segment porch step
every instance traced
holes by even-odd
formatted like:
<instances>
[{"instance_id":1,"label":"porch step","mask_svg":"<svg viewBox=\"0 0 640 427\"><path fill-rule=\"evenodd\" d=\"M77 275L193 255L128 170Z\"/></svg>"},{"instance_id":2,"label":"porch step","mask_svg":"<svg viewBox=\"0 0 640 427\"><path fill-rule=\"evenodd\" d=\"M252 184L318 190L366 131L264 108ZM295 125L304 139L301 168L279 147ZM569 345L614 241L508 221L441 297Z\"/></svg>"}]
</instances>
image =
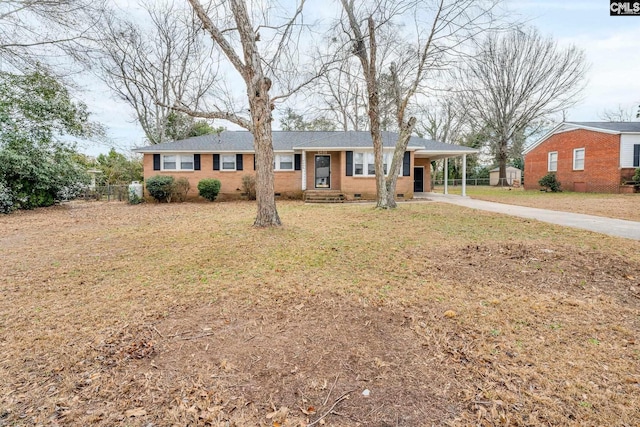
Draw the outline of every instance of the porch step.
<instances>
[{"instance_id":1,"label":"porch step","mask_svg":"<svg viewBox=\"0 0 640 427\"><path fill-rule=\"evenodd\" d=\"M304 201L307 203L343 203L345 199L344 194L338 191L333 191L329 190L321 191L307 190L304 194Z\"/></svg>"}]
</instances>

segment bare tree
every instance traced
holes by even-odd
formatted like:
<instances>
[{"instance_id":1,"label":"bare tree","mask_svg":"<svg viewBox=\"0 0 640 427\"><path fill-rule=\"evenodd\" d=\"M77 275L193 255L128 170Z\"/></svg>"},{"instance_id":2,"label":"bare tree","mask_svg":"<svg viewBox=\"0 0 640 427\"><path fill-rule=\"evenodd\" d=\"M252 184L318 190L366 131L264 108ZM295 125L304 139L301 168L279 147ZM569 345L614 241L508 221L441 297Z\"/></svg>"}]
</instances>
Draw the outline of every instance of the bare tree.
<instances>
[{"instance_id":1,"label":"bare tree","mask_svg":"<svg viewBox=\"0 0 640 427\"><path fill-rule=\"evenodd\" d=\"M628 122L636 120L638 118L637 113L635 108L625 108L621 105L619 105L614 109L605 109L600 115L600 119L611 122Z\"/></svg>"},{"instance_id":2,"label":"bare tree","mask_svg":"<svg viewBox=\"0 0 640 427\"><path fill-rule=\"evenodd\" d=\"M23 71L42 67L48 65L57 65L59 70L63 67L69 67L70 63L63 59L70 57L86 64L93 49L94 29L104 10L104 0L1 0L0 5L0 67Z\"/></svg>"},{"instance_id":3,"label":"bare tree","mask_svg":"<svg viewBox=\"0 0 640 427\"><path fill-rule=\"evenodd\" d=\"M456 0L417 0L395 1L379 0L361 3L356 9L355 0L341 0L344 13L343 30L349 36L352 53L359 59L368 95L368 111L370 130L373 141L376 177L377 208L396 208L395 190L404 154L417 121L410 111L410 106L416 102L416 95L426 90L426 82L433 72L447 68L466 43L490 27L494 21L494 9L498 1ZM395 128L399 134L388 176L384 177L381 129L382 123L381 94L386 85L395 118ZM394 23L396 19L412 22L412 26L404 26ZM385 69L387 84L383 85L380 72ZM383 35L385 43L379 44L377 40L378 35ZM394 26L403 30L394 31Z\"/></svg>"},{"instance_id":4,"label":"bare tree","mask_svg":"<svg viewBox=\"0 0 640 427\"><path fill-rule=\"evenodd\" d=\"M200 105L174 104L172 108L195 117L227 120L250 131L253 135L256 158L256 196L258 210L254 226L261 227L280 226L281 222L276 207L274 191L272 128L272 111L277 100L284 99L313 80L316 74L305 75L299 71L300 53L297 49L299 40L292 40L302 26L303 0L289 13L266 5L252 4L250 10L244 0L231 0L210 3L207 10L198 0L189 0L198 20L214 42L219 59L229 65L239 76L245 89L243 98L247 103L238 103L239 98L232 96L231 91L211 94L209 101ZM270 93L272 86L276 86L283 94L272 97Z\"/></svg>"},{"instance_id":5,"label":"bare tree","mask_svg":"<svg viewBox=\"0 0 640 427\"><path fill-rule=\"evenodd\" d=\"M339 128L344 131L353 130L358 131L365 128L367 122L366 103L366 93L365 84L351 57L346 57L339 61L330 69L322 75L314 88L315 96L320 99L317 109L322 113L330 115L339 124ZM341 46L335 46L335 43L329 46L334 49L339 50Z\"/></svg>"},{"instance_id":6,"label":"bare tree","mask_svg":"<svg viewBox=\"0 0 640 427\"><path fill-rule=\"evenodd\" d=\"M516 137L528 134L529 127L543 123L545 119L576 104L583 86L586 69L584 54L577 47L559 48L556 42L549 38L544 38L534 29L523 30L519 29L508 33L490 35L474 54L470 56L467 65L459 73L458 80L464 90L460 108L467 108L470 112L470 117L482 127L487 128L496 139L496 159L500 169L500 178L506 178L506 167L510 146Z\"/></svg>"},{"instance_id":7,"label":"bare tree","mask_svg":"<svg viewBox=\"0 0 640 427\"><path fill-rule=\"evenodd\" d=\"M112 13L103 23L103 37L101 44L104 53L101 62L102 78L117 97L132 107L149 143L156 144L164 142L176 136L167 130L171 120L178 114L168 105L176 102L196 106L216 82L218 64L212 61L212 47L208 46L201 31L201 25L195 22L192 10L177 6L174 2L159 3L147 1L140 3L149 18L147 22L139 22L129 17Z\"/></svg>"}]
</instances>

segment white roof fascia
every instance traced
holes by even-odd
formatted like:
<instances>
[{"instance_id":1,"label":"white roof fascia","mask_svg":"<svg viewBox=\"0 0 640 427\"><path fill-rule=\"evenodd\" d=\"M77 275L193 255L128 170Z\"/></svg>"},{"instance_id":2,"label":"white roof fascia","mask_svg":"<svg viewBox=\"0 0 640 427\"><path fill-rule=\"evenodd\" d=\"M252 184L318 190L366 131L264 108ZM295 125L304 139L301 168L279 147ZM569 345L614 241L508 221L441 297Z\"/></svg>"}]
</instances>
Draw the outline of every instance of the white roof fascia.
<instances>
[{"instance_id":1,"label":"white roof fascia","mask_svg":"<svg viewBox=\"0 0 640 427\"><path fill-rule=\"evenodd\" d=\"M292 150L301 151L364 151L373 151L373 146L367 147L325 147L327 146L321 147L306 147L294 146ZM423 148L419 146L409 146L405 149L408 151L417 151ZM394 147L383 147L383 150L394 150Z\"/></svg>"}]
</instances>

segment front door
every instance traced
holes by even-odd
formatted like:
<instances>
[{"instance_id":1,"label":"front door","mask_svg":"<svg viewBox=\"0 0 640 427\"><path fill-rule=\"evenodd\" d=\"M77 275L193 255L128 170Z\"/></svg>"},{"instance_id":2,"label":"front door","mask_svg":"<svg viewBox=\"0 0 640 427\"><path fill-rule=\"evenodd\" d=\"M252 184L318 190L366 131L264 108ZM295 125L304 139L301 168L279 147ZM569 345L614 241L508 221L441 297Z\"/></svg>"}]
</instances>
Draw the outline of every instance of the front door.
<instances>
[{"instance_id":1,"label":"front door","mask_svg":"<svg viewBox=\"0 0 640 427\"><path fill-rule=\"evenodd\" d=\"M330 169L331 159L331 155L315 155L315 188L320 189L327 189L331 188L331 182L330 177L331 173Z\"/></svg>"},{"instance_id":2,"label":"front door","mask_svg":"<svg viewBox=\"0 0 640 427\"><path fill-rule=\"evenodd\" d=\"M419 193L424 192L424 167L414 167L414 193Z\"/></svg>"}]
</instances>

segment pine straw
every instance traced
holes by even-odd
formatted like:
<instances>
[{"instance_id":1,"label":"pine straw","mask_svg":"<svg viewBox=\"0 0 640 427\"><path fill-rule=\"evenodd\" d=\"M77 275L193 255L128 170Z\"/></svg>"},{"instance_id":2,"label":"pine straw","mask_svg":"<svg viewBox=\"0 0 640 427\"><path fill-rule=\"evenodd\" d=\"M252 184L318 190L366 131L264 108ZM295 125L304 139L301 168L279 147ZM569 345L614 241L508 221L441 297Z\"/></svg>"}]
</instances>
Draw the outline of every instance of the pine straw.
<instances>
[{"instance_id":1,"label":"pine straw","mask_svg":"<svg viewBox=\"0 0 640 427\"><path fill-rule=\"evenodd\" d=\"M469 425L636 425L640 415L640 254L637 242L428 202L404 204L394 212L373 211L370 205L316 206L287 201L278 205L285 227L273 231L250 228L255 205L244 203L185 204L128 206L116 203L78 203L0 218L2 261L0 270L0 425L310 425Z\"/></svg>"}]
</instances>

